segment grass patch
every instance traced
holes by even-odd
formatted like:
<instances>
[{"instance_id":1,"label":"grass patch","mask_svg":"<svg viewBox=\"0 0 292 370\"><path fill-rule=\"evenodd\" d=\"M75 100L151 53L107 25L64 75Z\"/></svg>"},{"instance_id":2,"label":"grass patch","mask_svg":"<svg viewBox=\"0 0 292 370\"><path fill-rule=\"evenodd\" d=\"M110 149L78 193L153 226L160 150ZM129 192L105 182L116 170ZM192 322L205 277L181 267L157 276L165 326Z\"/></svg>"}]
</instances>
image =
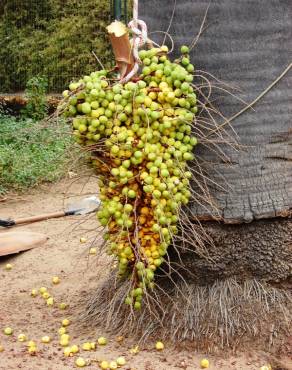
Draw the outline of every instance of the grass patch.
<instances>
[{"instance_id":1,"label":"grass patch","mask_svg":"<svg viewBox=\"0 0 292 370\"><path fill-rule=\"evenodd\" d=\"M61 177L67 172L70 152L70 158L72 158L72 153L71 149L73 144L70 128L63 120L45 124L36 122L30 119L18 119L0 113L0 195L10 191L22 191L30 187L35 186L43 182L52 182Z\"/></svg>"}]
</instances>

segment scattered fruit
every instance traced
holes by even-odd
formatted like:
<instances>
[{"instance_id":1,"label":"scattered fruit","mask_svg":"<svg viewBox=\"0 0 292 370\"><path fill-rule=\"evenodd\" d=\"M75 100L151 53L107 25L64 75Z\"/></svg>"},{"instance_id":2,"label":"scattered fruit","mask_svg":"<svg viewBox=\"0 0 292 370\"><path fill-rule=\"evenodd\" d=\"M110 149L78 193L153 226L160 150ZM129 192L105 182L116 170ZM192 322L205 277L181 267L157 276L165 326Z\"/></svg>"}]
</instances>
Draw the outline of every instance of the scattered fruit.
<instances>
[{"instance_id":1,"label":"scattered fruit","mask_svg":"<svg viewBox=\"0 0 292 370\"><path fill-rule=\"evenodd\" d=\"M99 337L97 341L99 345L106 345L107 343L107 339L104 337Z\"/></svg>"},{"instance_id":2,"label":"scattered fruit","mask_svg":"<svg viewBox=\"0 0 292 370\"><path fill-rule=\"evenodd\" d=\"M83 237L80 238L80 243L86 243L87 242L87 238Z\"/></svg>"},{"instance_id":3,"label":"scattered fruit","mask_svg":"<svg viewBox=\"0 0 292 370\"><path fill-rule=\"evenodd\" d=\"M68 319L63 319L62 322L62 326L65 327L69 326L70 324L70 320Z\"/></svg>"},{"instance_id":4,"label":"scattered fruit","mask_svg":"<svg viewBox=\"0 0 292 370\"><path fill-rule=\"evenodd\" d=\"M40 294L42 294L46 292L47 292L47 288L45 287L41 287L39 290Z\"/></svg>"},{"instance_id":5,"label":"scattered fruit","mask_svg":"<svg viewBox=\"0 0 292 370\"><path fill-rule=\"evenodd\" d=\"M71 351L71 353L75 354L79 352L79 348L78 345L72 345L70 349Z\"/></svg>"},{"instance_id":6,"label":"scattered fruit","mask_svg":"<svg viewBox=\"0 0 292 370\"><path fill-rule=\"evenodd\" d=\"M35 346L30 346L29 348L28 346L28 351L30 355L36 355L37 351L37 347Z\"/></svg>"},{"instance_id":7,"label":"scattered fruit","mask_svg":"<svg viewBox=\"0 0 292 370\"><path fill-rule=\"evenodd\" d=\"M102 361L100 364L100 368L104 370L110 369L109 368L109 363L106 361Z\"/></svg>"},{"instance_id":8,"label":"scattered fruit","mask_svg":"<svg viewBox=\"0 0 292 370\"><path fill-rule=\"evenodd\" d=\"M5 269L9 271L10 270L13 268L13 265L9 263L7 263L5 267Z\"/></svg>"},{"instance_id":9,"label":"scattered fruit","mask_svg":"<svg viewBox=\"0 0 292 370\"><path fill-rule=\"evenodd\" d=\"M50 298L48 298L46 302L47 304L47 306L53 306L54 304L54 300L51 296Z\"/></svg>"},{"instance_id":10,"label":"scattered fruit","mask_svg":"<svg viewBox=\"0 0 292 370\"><path fill-rule=\"evenodd\" d=\"M161 341L157 341L159 342L156 342L155 348L158 350L163 350L164 349L164 345Z\"/></svg>"},{"instance_id":11,"label":"scattered fruit","mask_svg":"<svg viewBox=\"0 0 292 370\"><path fill-rule=\"evenodd\" d=\"M3 332L4 332L5 335L12 335L13 333L13 329L9 327L6 327Z\"/></svg>"},{"instance_id":12,"label":"scattered fruit","mask_svg":"<svg viewBox=\"0 0 292 370\"><path fill-rule=\"evenodd\" d=\"M27 339L26 335L22 333L18 335L18 341L21 342L25 342Z\"/></svg>"},{"instance_id":13,"label":"scattered fruit","mask_svg":"<svg viewBox=\"0 0 292 370\"><path fill-rule=\"evenodd\" d=\"M85 367L86 365L86 361L82 358L80 357L76 359L75 363L77 367Z\"/></svg>"},{"instance_id":14,"label":"scattered fruit","mask_svg":"<svg viewBox=\"0 0 292 370\"><path fill-rule=\"evenodd\" d=\"M64 356L68 357L73 355L72 350L72 346L71 348L69 347L65 347L63 352L64 354Z\"/></svg>"},{"instance_id":15,"label":"scattered fruit","mask_svg":"<svg viewBox=\"0 0 292 370\"><path fill-rule=\"evenodd\" d=\"M52 279L52 283L56 285L60 283L60 278L58 276L54 276Z\"/></svg>"},{"instance_id":16,"label":"scattered fruit","mask_svg":"<svg viewBox=\"0 0 292 370\"><path fill-rule=\"evenodd\" d=\"M201 360L200 364L201 368L208 368L209 366L209 360L204 358L204 359Z\"/></svg>"},{"instance_id":17,"label":"scattered fruit","mask_svg":"<svg viewBox=\"0 0 292 370\"><path fill-rule=\"evenodd\" d=\"M96 343L95 342L91 342L90 345L91 345L91 349L94 350L96 349Z\"/></svg>"},{"instance_id":18,"label":"scattered fruit","mask_svg":"<svg viewBox=\"0 0 292 370\"><path fill-rule=\"evenodd\" d=\"M31 294L32 297L35 297L39 294L38 293L36 289L32 289Z\"/></svg>"},{"instance_id":19,"label":"scattered fruit","mask_svg":"<svg viewBox=\"0 0 292 370\"><path fill-rule=\"evenodd\" d=\"M49 336L44 336L41 338L41 342L46 344L49 343L50 343L51 339Z\"/></svg>"},{"instance_id":20,"label":"scattered fruit","mask_svg":"<svg viewBox=\"0 0 292 370\"><path fill-rule=\"evenodd\" d=\"M125 358L121 356L122 357L118 357L116 360L116 361L118 365L119 366L123 366L127 363L126 362Z\"/></svg>"},{"instance_id":21,"label":"scattered fruit","mask_svg":"<svg viewBox=\"0 0 292 370\"><path fill-rule=\"evenodd\" d=\"M47 299L51 297L51 296L48 292L44 292L42 295L43 298L47 300Z\"/></svg>"},{"instance_id":22,"label":"scattered fruit","mask_svg":"<svg viewBox=\"0 0 292 370\"><path fill-rule=\"evenodd\" d=\"M64 309L68 308L68 304L63 302L62 301L59 305L59 308L62 310L66 310Z\"/></svg>"},{"instance_id":23,"label":"scattered fruit","mask_svg":"<svg viewBox=\"0 0 292 370\"><path fill-rule=\"evenodd\" d=\"M65 327L62 327L58 329L58 334L61 335L65 334L67 330Z\"/></svg>"},{"instance_id":24,"label":"scattered fruit","mask_svg":"<svg viewBox=\"0 0 292 370\"><path fill-rule=\"evenodd\" d=\"M272 370L272 369L271 365L267 364L269 365L265 365L260 368L260 370Z\"/></svg>"},{"instance_id":25,"label":"scattered fruit","mask_svg":"<svg viewBox=\"0 0 292 370\"><path fill-rule=\"evenodd\" d=\"M36 343L34 341L30 340L27 344L28 347L36 347Z\"/></svg>"},{"instance_id":26,"label":"scattered fruit","mask_svg":"<svg viewBox=\"0 0 292 370\"><path fill-rule=\"evenodd\" d=\"M135 346L130 349L130 353L135 355L135 354L139 353L139 346L137 346L139 345Z\"/></svg>"},{"instance_id":27,"label":"scattered fruit","mask_svg":"<svg viewBox=\"0 0 292 370\"><path fill-rule=\"evenodd\" d=\"M87 342L85 343L83 343L82 348L84 350L88 351L92 349L91 347L91 343Z\"/></svg>"},{"instance_id":28,"label":"scattered fruit","mask_svg":"<svg viewBox=\"0 0 292 370\"><path fill-rule=\"evenodd\" d=\"M97 253L97 249L93 247L91 249L90 247L89 254L92 255L96 255Z\"/></svg>"},{"instance_id":29,"label":"scattered fruit","mask_svg":"<svg viewBox=\"0 0 292 370\"><path fill-rule=\"evenodd\" d=\"M116 361L111 361L109 364L109 369L113 370L118 368L118 365Z\"/></svg>"}]
</instances>

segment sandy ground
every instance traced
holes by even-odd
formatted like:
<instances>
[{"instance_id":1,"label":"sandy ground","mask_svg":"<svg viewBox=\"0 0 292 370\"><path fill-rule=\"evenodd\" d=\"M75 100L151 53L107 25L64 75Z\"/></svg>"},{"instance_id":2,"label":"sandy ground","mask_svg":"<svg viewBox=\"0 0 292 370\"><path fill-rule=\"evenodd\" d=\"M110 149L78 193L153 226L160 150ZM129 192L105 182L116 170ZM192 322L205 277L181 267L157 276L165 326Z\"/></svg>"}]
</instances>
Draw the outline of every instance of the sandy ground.
<instances>
[{"instance_id":1,"label":"sandy ground","mask_svg":"<svg viewBox=\"0 0 292 370\"><path fill-rule=\"evenodd\" d=\"M73 216L56 220L49 220L23 227L17 229L36 231L46 234L49 238L48 242L43 246L20 254L0 259L0 344L5 349L0 354L0 370L7 370L63 370L76 368L74 363L77 356L69 358L64 357L62 348L59 343L58 329L63 318L69 318L73 324L67 329L71 337L71 345L96 340L98 336L105 335L110 343L103 347L99 347L94 351L82 351L79 355L86 359L111 361L122 355L126 357L127 364L124 368L130 370L164 370L181 369L194 370L199 369L200 359L208 357L211 369L255 370L267 363L267 354L253 352L230 355L212 356L185 350L177 350L165 344L165 351L159 352L153 349L154 343L150 343L136 355L129 354L129 350L135 343L129 337L120 344L113 337L109 337L97 328L92 328L92 333L80 334L74 327L74 322L77 318L70 307L64 311L59 309L58 303L65 302L72 306L77 303L81 293L85 294L98 284L98 272L105 270L106 257L99 257L88 254L89 248L95 244L96 229L97 225L94 217ZM43 186L32 193L10 198L0 203L0 218L28 216L63 209L64 205L81 196L96 193L96 183L93 178L80 181L67 180L55 185ZM42 297L31 298L30 293L33 288L38 289L42 286L47 287L57 303L53 308L48 307ZM29 339L36 341L39 351L36 356L29 355L25 344L17 341L18 333L25 333ZM52 336L51 344L41 344L41 337L45 335ZM4 336L3 329L8 326L14 329L13 336ZM53 286L51 280L53 276L60 276L61 284ZM86 369L99 369L98 362L92 362ZM11 263L14 267L9 271L5 270L6 263ZM80 243L80 237L87 237L87 243Z\"/></svg>"}]
</instances>

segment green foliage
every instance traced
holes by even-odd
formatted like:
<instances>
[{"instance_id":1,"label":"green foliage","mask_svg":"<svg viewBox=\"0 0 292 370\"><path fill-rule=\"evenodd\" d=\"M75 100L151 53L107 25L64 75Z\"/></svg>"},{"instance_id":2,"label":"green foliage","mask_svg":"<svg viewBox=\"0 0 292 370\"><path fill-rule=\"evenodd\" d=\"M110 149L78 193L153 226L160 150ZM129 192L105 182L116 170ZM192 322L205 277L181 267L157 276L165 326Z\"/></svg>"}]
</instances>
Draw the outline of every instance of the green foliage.
<instances>
[{"instance_id":1,"label":"green foliage","mask_svg":"<svg viewBox=\"0 0 292 370\"><path fill-rule=\"evenodd\" d=\"M43 77L32 77L27 83L25 93L26 97L28 100L26 107L22 111L22 115L27 118L31 118L34 120L41 120L46 116L48 111L48 107L46 97L47 88L48 86L47 79Z\"/></svg>"},{"instance_id":2,"label":"green foliage","mask_svg":"<svg viewBox=\"0 0 292 370\"><path fill-rule=\"evenodd\" d=\"M85 1L75 0L2 0L0 7L0 89L4 92L24 90L27 80L39 75L48 77L49 91L61 91L73 79L99 68L92 51L96 53L106 67L110 67L113 60L106 27L110 22L110 0L89 0Z\"/></svg>"},{"instance_id":3,"label":"green foliage","mask_svg":"<svg viewBox=\"0 0 292 370\"><path fill-rule=\"evenodd\" d=\"M69 146L71 150L72 141L70 133L70 129L63 121L43 127L38 123L30 119L22 119L18 120L13 117L0 114L0 194L12 190L20 191L45 181L53 181L64 174L68 160Z\"/></svg>"}]
</instances>

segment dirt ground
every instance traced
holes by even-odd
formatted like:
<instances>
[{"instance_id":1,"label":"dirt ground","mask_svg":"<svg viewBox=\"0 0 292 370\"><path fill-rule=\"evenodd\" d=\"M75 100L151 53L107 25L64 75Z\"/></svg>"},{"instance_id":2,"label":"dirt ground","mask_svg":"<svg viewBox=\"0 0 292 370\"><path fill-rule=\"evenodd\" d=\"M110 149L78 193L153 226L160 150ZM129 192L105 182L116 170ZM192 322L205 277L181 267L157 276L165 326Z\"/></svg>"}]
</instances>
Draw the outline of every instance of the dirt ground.
<instances>
[{"instance_id":1,"label":"dirt ground","mask_svg":"<svg viewBox=\"0 0 292 370\"><path fill-rule=\"evenodd\" d=\"M45 221L20 228L17 230L30 230L46 234L50 239L41 247L9 257L0 257L0 344L5 349L0 354L0 370L63 370L76 368L74 362L78 356L64 357L62 348L59 343L58 329L63 318L69 318L73 323L68 329L71 339L70 345L96 340L101 335L108 337L108 344L93 351L81 351L80 356L86 359L113 361L119 356L126 356L127 364L122 368L130 370L167 370L182 369L193 370L200 369L200 360L206 356L210 362L210 369L256 370L267 363L268 354L251 351L231 356L223 353L219 356L211 356L207 354L175 349L166 343L164 351L158 352L153 348L155 343L150 343L134 356L128 350L136 344L129 338L118 344L115 337L110 337L97 328L92 328L92 332L85 335L74 329L74 322L78 319L70 307L65 311L59 309L58 303L65 302L72 306L78 302L79 295L91 291L98 283L98 273L106 269L106 258L89 255L89 248L95 244L97 224L94 217L75 216L65 218ZM96 182L94 178L81 180L64 180L58 184L42 186L30 194L9 197L0 203L0 218L28 216L63 209L64 205L88 194L96 194ZM47 307L45 300L39 296L33 298L29 295L33 288L38 289L43 286L47 287L57 303L52 307ZM25 333L30 340L36 341L39 351L35 357L28 354L26 345L17 341L18 333ZM41 339L45 334L53 337L50 344L42 344ZM2 333L5 327L13 328L13 335L7 336ZM60 284L53 286L51 281L53 276L59 276L61 280ZM98 362L93 362L85 369L99 369ZM11 263L14 267L9 271L5 270L6 263ZM87 237L87 243L80 243L80 237Z\"/></svg>"}]
</instances>

